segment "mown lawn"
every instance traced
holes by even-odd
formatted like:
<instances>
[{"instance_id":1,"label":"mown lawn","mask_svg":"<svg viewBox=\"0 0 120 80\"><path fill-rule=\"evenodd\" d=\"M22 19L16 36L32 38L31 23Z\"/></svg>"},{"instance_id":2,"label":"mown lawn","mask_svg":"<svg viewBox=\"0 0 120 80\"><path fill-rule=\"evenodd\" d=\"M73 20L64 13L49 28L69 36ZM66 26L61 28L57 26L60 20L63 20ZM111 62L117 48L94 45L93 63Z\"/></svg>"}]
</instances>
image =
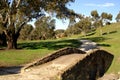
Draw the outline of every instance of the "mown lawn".
<instances>
[{"instance_id":1,"label":"mown lawn","mask_svg":"<svg viewBox=\"0 0 120 80\"><path fill-rule=\"evenodd\" d=\"M120 23L117 23L113 24L103 27L102 30L104 34L104 35L101 36L100 33L100 29L96 30L98 31L92 32L93 35L89 35L85 37L83 37L80 35L75 35L71 37L57 40L53 40L37 41L20 41L18 44L19 49L17 50L0 50L0 66L13 66L25 64L42 57L46 55L51 53L52 52L61 48L68 47L79 47L81 43L77 40L80 39L89 39L97 43L98 43L98 44L101 48L102 49L103 49L113 54L114 55L114 59L111 66L108 71L107 73L116 73L120 72Z\"/></svg>"},{"instance_id":2,"label":"mown lawn","mask_svg":"<svg viewBox=\"0 0 120 80\"><path fill-rule=\"evenodd\" d=\"M86 39L86 38L98 43L99 46L103 49L113 54L114 55L114 59L111 66L108 71L107 73L116 73L120 72L120 23L117 23L113 24L106 26L102 28L103 33L105 33L105 34L101 36L100 34L100 30L99 28L96 32L96 34L90 36L82 37Z\"/></svg>"},{"instance_id":3,"label":"mown lawn","mask_svg":"<svg viewBox=\"0 0 120 80\"><path fill-rule=\"evenodd\" d=\"M13 66L22 65L28 63L44 56L51 53L56 50L66 47L77 47L81 44L80 43L77 39L60 39L58 40L49 40L41 41L43 40L39 41L19 41L18 46L19 49L17 50L0 50L0 67L9 66Z\"/></svg>"},{"instance_id":4,"label":"mown lawn","mask_svg":"<svg viewBox=\"0 0 120 80\"><path fill-rule=\"evenodd\" d=\"M102 48L108 51L113 54L114 54L114 59L112 64L108 72L112 72L115 73L120 72L120 23L118 24L113 24L113 26L107 26L108 28L109 29L105 31L111 30L111 33L113 29L113 32L116 31L115 33L112 33L104 36L105 37L109 39L107 40L106 40L100 43L101 44L108 44L109 46L110 47L102 46Z\"/></svg>"}]
</instances>

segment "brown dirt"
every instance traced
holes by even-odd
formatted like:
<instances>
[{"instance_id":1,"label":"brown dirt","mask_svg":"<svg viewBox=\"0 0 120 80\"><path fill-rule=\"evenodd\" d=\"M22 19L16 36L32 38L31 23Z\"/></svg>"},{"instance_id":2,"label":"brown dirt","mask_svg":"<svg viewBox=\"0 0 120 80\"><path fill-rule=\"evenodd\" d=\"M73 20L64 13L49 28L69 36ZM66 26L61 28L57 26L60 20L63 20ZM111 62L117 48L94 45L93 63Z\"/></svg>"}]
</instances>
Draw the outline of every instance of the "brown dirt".
<instances>
[{"instance_id":1,"label":"brown dirt","mask_svg":"<svg viewBox=\"0 0 120 80\"><path fill-rule=\"evenodd\" d=\"M54 59L54 60L44 64L34 67L32 67L28 69L26 69L24 73L15 74L9 75L4 75L0 76L0 80L49 80L54 77L60 74L61 73L67 68L74 64L79 60L84 58L86 55L84 54L72 54L68 55L62 56L56 59Z\"/></svg>"}]
</instances>

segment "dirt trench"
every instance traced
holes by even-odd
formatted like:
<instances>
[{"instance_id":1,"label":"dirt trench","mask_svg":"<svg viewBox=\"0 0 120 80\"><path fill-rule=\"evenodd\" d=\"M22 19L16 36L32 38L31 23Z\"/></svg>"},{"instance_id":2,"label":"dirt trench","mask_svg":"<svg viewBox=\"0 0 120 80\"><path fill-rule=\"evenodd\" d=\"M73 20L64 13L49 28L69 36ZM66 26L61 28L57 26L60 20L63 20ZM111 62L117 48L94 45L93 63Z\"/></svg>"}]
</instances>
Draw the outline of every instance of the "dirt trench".
<instances>
[{"instance_id":1,"label":"dirt trench","mask_svg":"<svg viewBox=\"0 0 120 80\"><path fill-rule=\"evenodd\" d=\"M0 76L0 80L97 80L98 78L103 76L106 71L107 71L111 64L113 59L113 55L107 52L108 51L100 50L93 50L90 52L86 53L78 49L74 48L64 48L55 52L32 63L28 64L21 69L20 72L21 73L16 74L2 75Z\"/></svg>"}]
</instances>

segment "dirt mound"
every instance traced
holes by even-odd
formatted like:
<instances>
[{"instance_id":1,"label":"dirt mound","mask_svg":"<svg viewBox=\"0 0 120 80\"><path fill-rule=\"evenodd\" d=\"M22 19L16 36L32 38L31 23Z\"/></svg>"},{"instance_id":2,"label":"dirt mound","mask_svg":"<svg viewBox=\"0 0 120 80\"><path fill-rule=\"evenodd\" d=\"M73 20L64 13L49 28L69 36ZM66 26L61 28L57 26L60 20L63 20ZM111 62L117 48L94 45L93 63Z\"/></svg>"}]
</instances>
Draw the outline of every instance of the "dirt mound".
<instances>
[{"instance_id":1,"label":"dirt mound","mask_svg":"<svg viewBox=\"0 0 120 80\"><path fill-rule=\"evenodd\" d=\"M74 48L63 48L49 55L34 62L29 64L22 68L22 72L18 74L10 75L6 75L0 76L0 80L96 80L98 78L103 76L106 71L107 71L111 64L113 59L113 55L103 50L94 50L88 53L86 53L78 49Z\"/></svg>"}]
</instances>

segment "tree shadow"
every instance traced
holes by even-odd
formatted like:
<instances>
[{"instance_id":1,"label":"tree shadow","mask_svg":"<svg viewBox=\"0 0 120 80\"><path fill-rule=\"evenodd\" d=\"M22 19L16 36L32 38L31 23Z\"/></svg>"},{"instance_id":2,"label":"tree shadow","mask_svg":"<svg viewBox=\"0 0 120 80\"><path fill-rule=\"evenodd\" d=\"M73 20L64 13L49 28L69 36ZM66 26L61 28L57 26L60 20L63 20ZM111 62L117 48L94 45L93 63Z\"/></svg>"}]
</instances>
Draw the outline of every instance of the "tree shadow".
<instances>
[{"instance_id":1,"label":"tree shadow","mask_svg":"<svg viewBox=\"0 0 120 80\"><path fill-rule=\"evenodd\" d=\"M46 41L42 42L44 41L38 42L34 42L20 43L18 44L18 48L21 49L33 49L31 50L37 49L41 49L48 48L49 50L53 49L51 50L57 50L61 48L68 47L78 47L81 43L76 39L71 39L67 40L62 40L50 41Z\"/></svg>"},{"instance_id":2,"label":"tree shadow","mask_svg":"<svg viewBox=\"0 0 120 80\"><path fill-rule=\"evenodd\" d=\"M95 34L97 32L93 31L95 32L92 32L86 35L87 36L91 36Z\"/></svg>"},{"instance_id":3,"label":"tree shadow","mask_svg":"<svg viewBox=\"0 0 120 80\"><path fill-rule=\"evenodd\" d=\"M10 67L0 67L0 75L7 75L12 74L16 74L20 73L20 71L23 66L12 66Z\"/></svg>"},{"instance_id":4,"label":"tree shadow","mask_svg":"<svg viewBox=\"0 0 120 80\"><path fill-rule=\"evenodd\" d=\"M81 38L83 39L92 40L90 41L97 42L104 42L104 41L112 38L99 37L90 37L88 38ZM97 46L107 47L111 47L111 45L110 44L106 44L98 43Z\"/></svg>"},{"instance_id":5,"label":"tree shadow","mask_svg":"<svg viewBox=\"0 0 120 80\"><path fill-rule=\"evenodd\" d=\"M115 30L110 32L108 33L110 34L117 33L117 31Z\"/></svg>"},{"instance_id":6,"label":"tree shadow","mask_svg":"<svg viewBox=\"0 0 120 80\"><path fill-rule=\"evenodd\" d=\"M90 37L88 38L81 38L83 39L90 40L94 42L102 42L111 38L99 37Z\"/></svg>"},{"instance_id":7,"label":"tree shadow","mask_svg":"<svg viewBox=\"0 0 120 80\"><path fill-rule=\"evenodd\" d=\"M111 47L111 45L107 44L96 44L99 46L107 47Z\"/></svg>"}]
</instances>

